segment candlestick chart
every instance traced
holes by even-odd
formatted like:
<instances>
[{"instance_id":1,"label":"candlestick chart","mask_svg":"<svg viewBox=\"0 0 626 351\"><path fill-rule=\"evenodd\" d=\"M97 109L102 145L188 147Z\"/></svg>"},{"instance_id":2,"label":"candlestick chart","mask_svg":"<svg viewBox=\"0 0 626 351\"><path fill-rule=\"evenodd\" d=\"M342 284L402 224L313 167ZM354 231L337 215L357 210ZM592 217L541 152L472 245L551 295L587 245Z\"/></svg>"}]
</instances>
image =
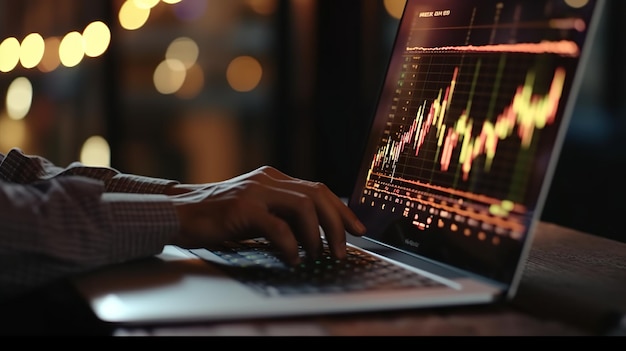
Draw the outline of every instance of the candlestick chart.
<instances>
[{"instance_id":1,"label":"candlestick chart","mask_svg":"<svg viewBox=\"0 0 626 351\"><path fill-rule=\"evenodd\" d=\"M533 44L441 47L436 48L408 47L396 82L397 86L388 109L387 120L372 159L366 182L364 202L367 196L374 196L377 203L387 199L388 206L414 216L414 225L425 228L446 217L452 217L496 230L514 238L524 232L525 198L529 193L529 183L532 179L532 163L540 155L541 135L555 133L557 115L567 78L566 69L553 62L550 57L577 56L577 47L574 43L562 41ZM428 214L437 212L437 216L426 215L427 221L417 220L421 216L410 213L414 208L423 208Z\"/></svg>"}]
</instances>

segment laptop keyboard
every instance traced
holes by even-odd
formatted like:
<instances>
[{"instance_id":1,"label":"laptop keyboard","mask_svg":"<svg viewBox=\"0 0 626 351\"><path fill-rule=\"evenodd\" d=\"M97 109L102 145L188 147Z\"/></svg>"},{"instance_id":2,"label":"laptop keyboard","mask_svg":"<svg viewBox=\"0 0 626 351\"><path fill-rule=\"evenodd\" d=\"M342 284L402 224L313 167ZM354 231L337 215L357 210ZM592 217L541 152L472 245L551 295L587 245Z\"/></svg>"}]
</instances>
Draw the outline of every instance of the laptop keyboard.
<instances>
[{"instance_id":1,"label":"laptop keyboard","mask_svg":"<svg viewBox=\"0 0 626 351\"><path fill-rule=\"evenodd\" d=\"M223 267L229 274L250 287L268 296L330 293L369 290L413 288L417 286L424 287L442 286L441 283L349 246L347 248L347 258L339 260L332 257L327 245L321 258L316 260L309 260L303 259L303 263L294 267L287 265L280 260L278 254L266 239L254 239L240 242L228 242L218 249L214 248L210 251L230 263ZM304 258L304 250L301 254Z\"/></svg>"}]
</instances>

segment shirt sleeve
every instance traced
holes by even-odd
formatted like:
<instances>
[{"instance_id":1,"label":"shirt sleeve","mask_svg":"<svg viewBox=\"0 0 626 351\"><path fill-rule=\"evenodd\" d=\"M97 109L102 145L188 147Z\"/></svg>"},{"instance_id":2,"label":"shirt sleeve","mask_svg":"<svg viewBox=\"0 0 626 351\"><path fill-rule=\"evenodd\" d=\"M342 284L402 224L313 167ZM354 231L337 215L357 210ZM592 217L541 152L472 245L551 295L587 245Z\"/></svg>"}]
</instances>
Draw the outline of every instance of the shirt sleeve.
<instances>
[{"instance_id":1,"label":"shirt sleeve","mask_svg":"<svg viewBox=\"0 0 626 351\"><path fill-rule=\"evenodd\" d=\"M75 162L64 168L55 165L45 158L35 155L25 155L20 149L13 149L5 156L0 154L0 179L21 184L28 184L36 181L47 180L57 177L68 176L82 176L102 181L107 192L141 193L144 194L162 194L167 186L178 183L177 181L122 173L115 169L106 167L94 167L86 166L78 162Z\"/></svg>"},{"instance_id":2,"label":"shirt sleeve","mask_svg":"<svg viewBox=\"0 0 626 351\"><path fill-rule=\"evenodd\" d=\"M59 279L107 265L159 254L172 235L180 229L174 206L162 192L172 181L123 174L111 168L92 168L77 163L65 168L58 167L41 157L24 155L20 150L11 150L7 155L0 154L0 255L0 299L4 299Z\"/></svg>"}]
</instances>

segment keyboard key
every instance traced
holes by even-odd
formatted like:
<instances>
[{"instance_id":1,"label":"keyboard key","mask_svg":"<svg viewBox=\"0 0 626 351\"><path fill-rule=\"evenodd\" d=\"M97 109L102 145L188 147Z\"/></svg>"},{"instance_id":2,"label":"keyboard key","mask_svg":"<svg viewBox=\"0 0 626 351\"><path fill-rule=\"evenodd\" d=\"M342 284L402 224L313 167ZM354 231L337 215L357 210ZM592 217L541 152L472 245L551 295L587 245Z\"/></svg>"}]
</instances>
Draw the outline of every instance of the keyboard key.
<instances>
[{"instance_id":1,"label":"keyboard key","mask_svg":"<svg viewBox=\"0 0 626 351\"><path fill-rule=\"evenodd\" d=\"M395 288L399 289L419 286L430 287L440 285L440 283L349 246L347 250L347 257L340 260L332 257L327 245L321 258L314 260L307 260L302 250L301 255L305 260L299 265L292 268L281 261L278 254L267 240L263 238L238 242L227 242L218 249L214 248L210 251L231 264L224 268L228 273L250 287L269 296L327 293Z\"/></svg>"}]
</instances>

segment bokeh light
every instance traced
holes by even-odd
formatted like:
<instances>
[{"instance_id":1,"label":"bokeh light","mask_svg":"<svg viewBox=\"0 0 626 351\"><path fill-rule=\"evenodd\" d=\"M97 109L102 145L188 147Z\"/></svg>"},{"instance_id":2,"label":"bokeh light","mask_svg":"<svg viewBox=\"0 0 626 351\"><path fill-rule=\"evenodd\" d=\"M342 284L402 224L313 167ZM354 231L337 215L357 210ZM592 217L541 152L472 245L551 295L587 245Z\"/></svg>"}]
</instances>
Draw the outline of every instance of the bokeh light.
<instances>
[{"instance_id":1,"label":"bokeh light","mask_svg":"<svg viewBox=\"0 0 626 351\"><path fill-rule=\"evenodd\" d=\"M38 66L39 70L43 72L51 72L55 70L60 64L59 49L61 41L58 37L49 37L44 40L45 44L45 50L42 58Z\"/></svg>"},{"instance_id":2,"label":"bokeh light","mask_svg":"<svg viewBox=\"0 0 626 351\"><path fill-rule=\"evenodd\" d=\"M178 38L171 42L166 51L165 55L166 59L178 60L184 64L185 68L189 68L193 66L196 62L198 58L199 54L199 48L197 43L191 39L187 37Z\"/></svg>"},{"instance_id":3,"label":"bokeh light","mask_svg":"<svg viewBox=\"0 0 626 351\"><path fill-rule=\"evenodd\" d=\"M28 69L36 67L39 64L43 57L45 49L45 42L42 36L38 33L31 33L24 38L21 44L20 51L20 62L23 67Z\"/></svg>"},{"instance_id":4,"label":"bokeh light","mask_svg":"<svg viewBox=\"0 0 626 351\"><path fill-rule=\"evenodd\" d=\"M134 1L125 1L122 5L119 11L118 17L120 24L124 29L129 30L136 30L142 27L147 21L150 15L150 8L142 8L138 7Z\"/></svg>"},{"instance_id":5,"label":"bokeh light","mask_svg":"<svg viewBox=\"0 0 626 351\"><path fill-rule=\"evenodd\" d=\"M27 143L28 134L25 120L15 120L3 114L0 114L0 149L6 152L12 148L20 148L24 149Z\"/></svg>"},{"instance_id":6,"label":"bokeh light","mask_svg":"<svg viewBox=\"0 0 626 351\"><path fill-rule=\"evenodd\" d=\"M10 37L3 40L0 44L0 72L8 72L12 70L16 67L19 62L20 58L20 44L18 40L14 37Z\"/></svg>"},{"instance_id":7,"label":"bokeh light","mask_svg":"<svg viewBox=\"0 0 626 351\"><path fill-rule=\"evenodd\" d=\"M103 137L95 135L89 138L85 141L81 149L80 162L84 164L89 166L100 167L109 167L110 165L111 154L110 147L107 141Z\"/></svg>"},{"instance_id":8,"label":"bokeh light","mask_svg":"<svg viewBox=\"0 0 626 351\"><path fill-rule=\"evenodd\" d=\"M61 64L67 67L73 67L77 65L81 62L85 55L82 35L78 32L74 31L65 35L65 36L61 41L59 48L59 55Z\"/></svg>"},{"instance_id":9,"label":"bokeh light","mask_svg":"<svg viewBox=\"0 0 626 351\"><path fill-rule=\"evenodd\" d=\"M247 0L247 4L252 10L258 14L263 15L270 15L276 12L278 5L278 0Z\"/></svg>"},{"instance_id":10,"label":"bokeh light","mask_svg":"<svg viewBox=\"0 0 626 351\"><path fill-rule=\"evenodd\" d=\"M27 115L31 108L33 96L33 88L31 83L26 77L18 77L12 81L8 89L6 100L6 109L9 117L14 120L21 120Z\"/></svg>"},{"instance_id":11,"label":"bokeh light","mask_svg":"<svg viewBox=\"0 0 626 351\"><path fill-rule=\"evenodd\" d=\"M258 60L250 56L240 56L231 61L227 69L227 81L233 89L239 92L248 92L256 88L260 82L263 75L263 70L261 65Z\"/></svg>"},{"instance_id":12,"label":"bokeh light","mask_svg":"<svg viewBox=\"0 0 626 351\"><path fill-rule=\"evenodd\" d=\"M87 26L83 32L83 37L85 48L84 47L85 55L91 57L97 57L103 54L108 48L110 44L111 38L111 33L107 25L100 21L96 21L91 23Z\"/></svg>"},{"instance_id":13,"label":"bokeh light","mask_svg":"<svg viewBox=\"0 0 626 351\"><path fill-rule=\"evenodd\" d=\"M581 8L585 6L589 3L589 0L565 0L565 3L569 6L575 8Z\"/></svg>"},{"instance_id":14,"label":"bokeh light","mask_svg":"<svg viewBox=\"0 0 626 351\"><path fill-rule=\"evenodd\" d=\"M155 87L160 94L168 95L177 92L182 86L185 80L187 73L185 65L181 61L173 59L169 59L161 62L155 70L153 77Z\"/></svg>"},{"instance_id":15,"label":"bokeh light","mask_svg":"<svg viewBox=\"0 0 626 351\"><path fill-rule=\"evenodd\" d=\"M406 2L406 0L384 0L384 6L389 15L394 18L399 19L400 19L403 13Z\"/></svg>"}]
</instances>

